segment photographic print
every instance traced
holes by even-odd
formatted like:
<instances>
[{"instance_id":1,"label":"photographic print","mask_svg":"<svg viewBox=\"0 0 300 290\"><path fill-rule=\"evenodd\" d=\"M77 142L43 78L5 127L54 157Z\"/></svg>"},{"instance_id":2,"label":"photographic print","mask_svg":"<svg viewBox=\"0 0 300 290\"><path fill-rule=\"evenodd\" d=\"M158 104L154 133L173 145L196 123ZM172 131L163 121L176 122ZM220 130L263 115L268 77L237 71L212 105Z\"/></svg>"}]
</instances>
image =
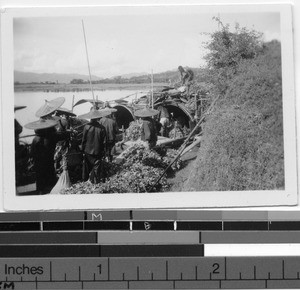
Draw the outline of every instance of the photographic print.
<instances>
[{"instance_id":1,"label":"photographic print","mask_svg":"<svg viewBox=\"0 0 300 290\"><path fill-rule=\"evenodd\" d=\"M4 163L5 184L4 199L6 209L15 209L140 208L206 207L285 205L297 204L296 152L291 5L262 5L259 11L252 5L235 6L163 5L162 6L102 7L89 8L11 9L2 14L2 34L3 82L2 86Z\"/></svg>"}]
</instances>

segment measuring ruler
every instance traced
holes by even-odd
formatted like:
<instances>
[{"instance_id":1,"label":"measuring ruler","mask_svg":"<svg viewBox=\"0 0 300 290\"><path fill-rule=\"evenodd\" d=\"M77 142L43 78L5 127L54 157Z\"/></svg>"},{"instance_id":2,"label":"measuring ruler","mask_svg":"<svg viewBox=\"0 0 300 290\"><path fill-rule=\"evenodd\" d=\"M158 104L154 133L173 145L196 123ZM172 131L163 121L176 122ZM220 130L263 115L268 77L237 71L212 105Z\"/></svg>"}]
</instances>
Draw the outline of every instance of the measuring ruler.
<instances>
[{"instance_id":1,"label":"measuring ruler","mask_svg":"<svg viewBox=\"0 0 300 290\"><path fill-rule=\"evenodd\" d=\"M52 258L0 259L0 289L224 289L249 289L300 288L300 257L199 257L182 257L178 258L170 257L143 257L137 258L120 257L116 258Z\"/></svg>"},{"instance_id":2,"label":"measuring ruler","mask_svg":"<svg viewBox=\"0 0 300 290\"><path fill-rule=\"evenodd\" d=\"M245 257L205 256L205 249L212 244L257 244L300 243L300 212L287 213L258 211L253 212L217 211L151 211L141 210L125 211L46 212L0 213L0 289L210 289L272 289L277 288L300 289L300 257Z\"/></svg>"}]
</instances>

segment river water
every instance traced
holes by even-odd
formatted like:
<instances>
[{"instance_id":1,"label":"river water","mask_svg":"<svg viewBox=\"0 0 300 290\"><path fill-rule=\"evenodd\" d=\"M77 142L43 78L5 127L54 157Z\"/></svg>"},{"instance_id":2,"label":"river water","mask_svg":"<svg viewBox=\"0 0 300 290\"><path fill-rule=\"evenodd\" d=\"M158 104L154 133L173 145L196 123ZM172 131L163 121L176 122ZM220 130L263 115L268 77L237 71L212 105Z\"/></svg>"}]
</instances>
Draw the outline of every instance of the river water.
<instances>
[{"instance_id":1,"label":"river water","mask_svg":"<svg viewBox=\"0 0 300 290\"><path fill-rule=\"evenodd\" d=\"M73 96L74 98L74 104L78 101L82 99L92 99L92 93L87 91L82 92L15 92L14 96L15 98L15 105L23 105L27 106L25 109L19 110L15 112L15 116L18 121L23 127L23 131L20 136L35 134L33 130L27 129L23 126L26 124L38 120L38 119L35 115L36 111L42 106L44 105L45 99L49 101L54 99L58 97L65 97L65 103L61 106L68 109L72 109ZM130 101L135 98L144 95L139 92L141 91L125 90L103 90L94 92L95 99L97 96L99 100L104 101L110 101L122 98L129 96L126 100ZM74 107L74 111L73 112L77 115L83 114L89 112L91 105L90 103L85 103ZM29 142L33 139L31 138L20 138L24 141Z\"/></svg>"}]
</instances>

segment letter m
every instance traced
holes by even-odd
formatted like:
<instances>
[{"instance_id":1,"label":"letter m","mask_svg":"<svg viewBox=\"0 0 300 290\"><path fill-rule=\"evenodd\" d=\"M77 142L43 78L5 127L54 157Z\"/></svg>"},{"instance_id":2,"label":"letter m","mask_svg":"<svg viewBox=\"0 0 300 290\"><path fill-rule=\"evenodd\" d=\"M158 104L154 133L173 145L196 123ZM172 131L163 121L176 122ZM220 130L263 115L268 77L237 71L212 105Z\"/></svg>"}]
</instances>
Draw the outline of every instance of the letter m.
<instances>
[{"instance_id":1,"label":"letter m","mask_svg":"<svg viewBox=\"0 0 300 290\"><path fill-rule=\"evenodd\" d=\"M100 213L98 214L92 213L92 221L101 221L102 219L102 214Z\"/></svg>"}]
</instances>

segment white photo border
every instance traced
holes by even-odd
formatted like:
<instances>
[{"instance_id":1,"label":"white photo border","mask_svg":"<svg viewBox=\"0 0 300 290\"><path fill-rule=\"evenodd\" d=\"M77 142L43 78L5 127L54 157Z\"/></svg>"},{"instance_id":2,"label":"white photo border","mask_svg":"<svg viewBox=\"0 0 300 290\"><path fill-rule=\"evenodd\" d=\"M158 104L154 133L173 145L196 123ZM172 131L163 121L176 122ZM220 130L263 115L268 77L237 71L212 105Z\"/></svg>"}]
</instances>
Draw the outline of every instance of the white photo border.
<instances>
[{"instance_id":1,"label":"white photo border","mask_svg":"<svg viewBox=\"0 0 300 290\"><path fill-rule=\"evenodd\" d=\"M165 9L159 9L166 6L157 4L153 6L114 6L78 8L8 8L1 12L1 37L2 49L1 53L2 65L1 69L2 79L2 90L1 94L2 110L2 149L3 171L3 194L5 210L73 210L96 209L131 209L140 208L144 209L191 208L244 207L255 206L273 206L296 205L298 200L297 191L297 165L296 142L296 114L294 82L293 41L292 5L288 4L222 5L167 5L168 11L177 11L177 13L186 13L192 9L201 7L202 13L213 12L218 13L235 12L239 13L248 12L276 12L280 13L281 19L282 74L283 96L284 153L285 177L285 189L273 191L265 190L250 191L210 192L184 192L117 194L79 195L54 195L32 196L17 196L15 188L14 157L14 135L13 131L14 113L14 84L13 77L14 65L13 42L13 19L17 17L57 17L80 16L86 17L110 13L114 14L131 13L148 13L152 9L156 13L165 13Z\"/></svg>"}]
</instances>

